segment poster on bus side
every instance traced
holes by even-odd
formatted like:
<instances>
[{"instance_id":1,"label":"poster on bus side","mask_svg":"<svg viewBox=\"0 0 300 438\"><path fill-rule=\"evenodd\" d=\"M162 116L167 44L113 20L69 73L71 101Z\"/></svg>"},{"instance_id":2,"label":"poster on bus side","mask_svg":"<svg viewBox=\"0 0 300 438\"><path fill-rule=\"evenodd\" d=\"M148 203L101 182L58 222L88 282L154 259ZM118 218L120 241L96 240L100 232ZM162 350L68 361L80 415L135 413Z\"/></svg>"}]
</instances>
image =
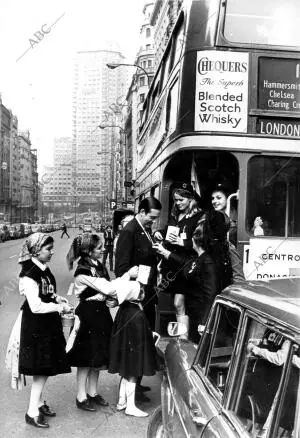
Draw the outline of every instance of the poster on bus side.
<instances>
[{"instance_id":1,"label":"poster on bus side","mask_svg":"<svg viewBox=\"0 0 300 438\"><path fill-rule=\"evenodd\" d=\"M260 237L262 238L254 238L250 239L249 245L245 245L244 250L243 265L245 277L248 280L268 280L274 278L278 278L300 276L300 241L297 239L273 239Z\"/></svg>"},{"instance_id":2,"label":"poster on bus side","mask_svg":"<svg viewBox=\"0 0 300 438\"><path fill-rule=\"evenodd\" d=\"M200 51L197 53L196 74L195 101L195 125L194 129L197 131L217 131L243 133L247 133L248 105L248 88L249 66L249 57L248 53L225 51Z\"/></svg>"}]
</instances>

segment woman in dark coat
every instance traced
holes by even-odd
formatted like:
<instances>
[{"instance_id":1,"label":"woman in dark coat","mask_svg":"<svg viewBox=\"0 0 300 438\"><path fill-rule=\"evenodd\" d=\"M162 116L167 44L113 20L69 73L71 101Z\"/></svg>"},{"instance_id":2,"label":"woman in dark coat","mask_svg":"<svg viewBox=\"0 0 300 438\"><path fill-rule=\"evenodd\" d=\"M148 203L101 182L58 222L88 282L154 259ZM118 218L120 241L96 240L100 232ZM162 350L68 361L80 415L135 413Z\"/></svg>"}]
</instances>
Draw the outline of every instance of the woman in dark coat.
<instances>
[{"instance_id":1,"label":"woman in dark coat","mask_svg":"<svg viewBox=\"0 0 300 438\"><path fill-rule=\"evenodd\" d=\"M189 337L196 344L199 340L198 326L204 326L215 297L225 287L232 282L232 271L229 253L229 246L226 237L230 224L228 217L224 214L220 212L214 212L205 214L194 231L192 239L194 249L197 255L192 257L186 258L180 256L174 252L169 251L159 244L155 245L158 253L168 260L173 269L180 269L183 274L186 305L186 309L190 319Z\"/></svg>"},{"instance_id":2,"label":"woman in dark coat","mask_svg":"<svg viewBox=\"0 0 300 438\"><path fill-rule=\"evenodd\" d=\"M21 308L22 312L19 358L19 373L21 374L33 376L29 407L25 417L26 422L36 427L45 428L50 426L45 420L44 415L51 417L56 415L47 405L42 403L42 391L49 376L71 372L65 349L65 344L60 313L67 313L72 310L66 299L57 295L55 278L47 265L53 254L53 238L47 234L39 233L33 233L26 241L23 246L19 261L22 267L20 275L20 293L26 297L25 301Z\"/></svg>"},{"instance_id":3,"label":"woman in dark coat","mask_svg":"<svg viewBox=\"0 0 300 438\"><path fill-rule=\"evenodd\" d=\"M197 195L194 191L191 185L183 183L181 187L174 190L172 195L174 203L171 213L171 217L165 230L161 232L157 231L154 235L156 240L164 240L164 247L175 255L182 259L188 259L195 253L193 247L192 236L198 222L201 218L203 214L197 203ZM185 280L182 269L178 271L178 266L167 259L163 259L161 265L160 269L164 284L169 283L169 287L164 291L174 294L174 305L176 312L177 321L185 324L188 330L189 324L189 317L186 311L185 296ZM177 228L179 234L168 233L168 240L165 239L168 226L172 226Z\"/></svg>"},{"instance_id":4,"label":"woman in dark coat","mask_svg":"<svg viewBox=\"0 0 300 438\"><path fill-rule=\"evenodd\" d=\"M109 281L109 276L107 270L99 261L102 243L98 234L85 233L75 238L67 256L68 265L71 270L75 260L80 256L74 275L74 286L75 294L80 300L75 312L80 322L76 337L72 347L68 353L70 364L77 367L77 393L76 404L78 408L87 411L95 411L94 404L107 407L108 403L97 391L97 387L100 370L108 369L109 357L109 346L113 321L108 307L115 305L114 297L120 299L119 289L125 290L127 286L133 290L138 288L138 294L141 286L136 282L120 281L120 279ZM133 270L124 276L129 280Z\"/></svg>"}]
</instances>

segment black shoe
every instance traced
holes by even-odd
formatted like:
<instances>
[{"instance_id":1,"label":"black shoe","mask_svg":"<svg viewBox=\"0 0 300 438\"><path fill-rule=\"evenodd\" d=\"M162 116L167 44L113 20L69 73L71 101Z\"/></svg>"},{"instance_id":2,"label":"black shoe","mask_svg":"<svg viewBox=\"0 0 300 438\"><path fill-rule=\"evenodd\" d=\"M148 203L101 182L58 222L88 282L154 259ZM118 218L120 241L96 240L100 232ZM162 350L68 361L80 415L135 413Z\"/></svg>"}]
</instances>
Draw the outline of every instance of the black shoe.
<instances>
[{"instance_id":1,"label":"black shoe","mask_svg":"<svg viewBox=\"0 0 300 438\"><path fill-rule=\"evenodd\" d=\"M146 392L151 390L152 389L148 386L145 386L137 384L136 387L136 391L139 392Z\"/></svg>"},{"instance_id":2,"label":"black shoe","mask_svg":"<svg viewBox=\"0 0 300 438\"><path fill-rule=\"evenodd\" d=\"M95 412L96 410L93 406L91 402L87 399L86 399L81 402L78 401L78 399L76 399L76 404L77 408L81 409L86 411Z\"/></svg>"},{"instance_id":3,"label":"black shoe","mask_svg":"<svg viewBox=\"0 0 300 438\"><path fill-rule=\"evenodd\" d=\"M56 416L56 413L52 411L51 410L50 408L46 403L45 401L44 404L40 407L39 408L39 412L45 416L54 417Z\"/></svg>"},{"instance_id":4,"label":"black shoe","mask_svg":"<svg viewBox=\"0 0 300 438\"><path fill-rule=\"evenodd\" d=\"M49 424L45 421L43 415L41 414L35 417L30 417L26 412L25 417L25 419L26 423L31 425L35 427L42 428L49 428Z\"/></svg>"},{"instance_id":5,"label":"black shoe","mask_svg":"<svg viewBox=\"0 0 300 438\"><path fill-rule=\"evenodd\" d=\"M141 403L150 402L150 398L145 395L144 393L140 392L136 392L135 396L135 400L138 402L143 402Z\"/></svg>"},{"instance_id":6,"label":"black shoe","mask_svg":"<svg viewBox=\"0 0 300 438\"><path fill-rule=\"evenodd\" d=\"M101 395L97 394L94 396L90 396L88 393L87 395L87 399L91 402L93 402L100 406L109 406L109 404Z\"/></svg>"}]
</instances>

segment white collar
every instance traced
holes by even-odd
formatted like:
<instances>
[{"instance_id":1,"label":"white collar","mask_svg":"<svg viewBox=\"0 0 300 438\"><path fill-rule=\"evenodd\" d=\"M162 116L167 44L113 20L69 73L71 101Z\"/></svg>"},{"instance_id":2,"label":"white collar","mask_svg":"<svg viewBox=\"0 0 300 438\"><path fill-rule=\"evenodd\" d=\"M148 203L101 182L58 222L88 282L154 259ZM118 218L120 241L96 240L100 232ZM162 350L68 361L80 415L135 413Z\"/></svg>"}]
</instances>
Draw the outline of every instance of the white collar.
<instances>
[{"instance_id":1,"label":"white collar","mask_svg":"<svg viewBox=\"0 0 300 438\"><path fill-rule=\"evenodd\" d=\"M31 258L33 259L31 259L33 263L43 271L45 271L47 267L47 264L44 264L40 262L37 258L33 257Z\"/></svg>"}]
</instances>

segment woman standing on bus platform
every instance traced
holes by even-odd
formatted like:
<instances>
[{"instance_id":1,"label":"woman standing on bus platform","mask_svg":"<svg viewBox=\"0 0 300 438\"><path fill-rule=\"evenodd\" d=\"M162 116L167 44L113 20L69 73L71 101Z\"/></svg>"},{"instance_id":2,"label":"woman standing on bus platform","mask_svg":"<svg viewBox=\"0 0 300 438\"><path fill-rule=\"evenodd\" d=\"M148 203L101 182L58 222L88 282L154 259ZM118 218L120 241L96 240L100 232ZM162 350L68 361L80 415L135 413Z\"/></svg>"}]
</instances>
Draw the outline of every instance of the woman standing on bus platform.
<instances>
[{"instance_id":1,"label":"woman standing on bus platform","mask_svg":"<svg viewBox=\"0 0 300 438\"><path fill-rule=\"evenodd\" d=\"M168 225L173 227L177 232L167 233L169 239L164 241L165 248L186 259L190 257L194 254L192 238L193 233L203 213L198 206L196 199L196 195L191 185L183 183L181 187L175 189L172 196L174 202L171 214L171 218ZM178 270L177 266L170 261L163 259L161 265L161 272L163 279L166 279L169 284L168 288L163 290L174 294L174 306L176 310L176 315L177 321L183 323L189 328L189 318L186 313L184 296L186 288L186 282L182 271ZM167 228L164 233L157 231L154 235L155 239L162 241L166 236Z\"/></svg>"},{"instance_id":2,"label":"woman standing on bus platform","mask_svg":"<svg viewBox=\"0 0 300 438\"><path fill-rule=\"evenodd\" d=\"M232 282L232 271L229 253L229 247L226 238L230 223L228 216L221 212L212 212L206 214L202 217L193 233L192 241L195 255L187 259L174 252L169 251L160 244L156 244L155 247L158 253L182 270L186 283L185 303L187 312L190 318L189 337L193 342L198 343L199 339L199 326L202 328L205 324L213 302L215 297L221 290Z\"/></svg>"},{"instance_id":3,"label":"woman standing on bus platform","mask_svg":"<svg viewBox=\"0 0 300 438\"><path fill-rule=\"evenodd\" d=\"M22 313L20 339L19 364L19 374L33 376L29 407L25 417L26 423L39 428L48 428L49 424L45 420L44 416L54 417L56 414L42 400L42 391L49 376L71 372L65 349L65 341L60 314L69 313L72 309L65 298L56 295L56 281L47 264L53 255L53 237L43 233L35 233L28 237L24 244L20 255L19 262L22 266L21 270L19 287L21 295L25 295L25 301L21 308Z\"/></svg>"},{"instance_id":4,"label":"woman standing on bus platform","mask_svg":"<svg viewBox=\"0 0 300 438\"><path fill-rule=\"evenodd\" d=\"M228 197L232 191L227 184L218 183L212 193L211 200L212 206L214 211L219 212L223 212L228 217L230 222L229 233L229 253L232 267L233 275L233 282L241 282L245 281L241 259L239 254L236 248L237 238L237 212L233 211L235 219L229 217L226 213L227 206L228 202Z\"/></svg>"}]
</instances>

